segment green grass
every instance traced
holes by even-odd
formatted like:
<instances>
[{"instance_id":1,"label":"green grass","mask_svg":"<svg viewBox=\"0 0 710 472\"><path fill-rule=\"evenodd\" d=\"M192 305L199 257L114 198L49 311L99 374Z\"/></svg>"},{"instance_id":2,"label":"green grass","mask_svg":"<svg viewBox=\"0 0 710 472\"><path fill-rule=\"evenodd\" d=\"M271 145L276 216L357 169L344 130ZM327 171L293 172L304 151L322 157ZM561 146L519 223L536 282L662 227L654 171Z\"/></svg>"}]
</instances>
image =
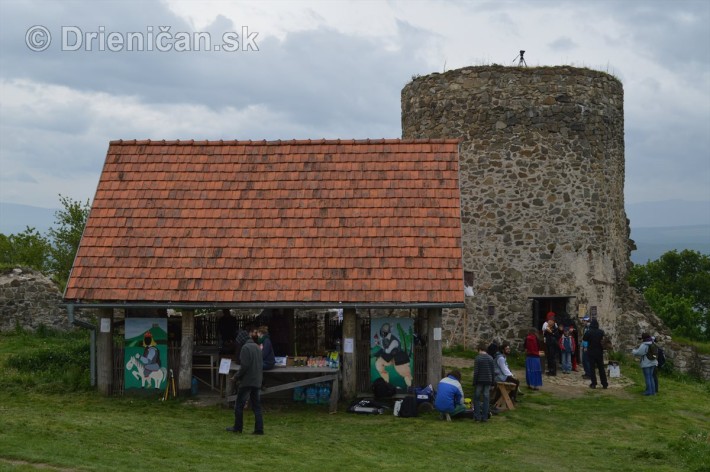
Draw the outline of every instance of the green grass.
<instances>
[{"instance_id":1,"label":"green grass","mask_svg":"<svg viewBox=\"0 0 710 472\"><path fill-rule=\"evenodd\" d=\"M697 349L698 353L707 355L710 354L710 342L705 342L692 340L679 336L674 335L673 340L681 344L694 346Z\"/></svg>"},{"instance_id":2,"label":"green grass","mask_svg":"<svg viewBox=\"0 0 710 472\"><path fill-rule=\"evenodd\" d=\"M710 385L677 375L662 378L660 397L642 397L637 365L622 365L622 372L638 382L624 393L598 390L563 398L544 391L526 394L516 410L498 415L485 425L465 420L442 422L433 414L407 419L390 416L364 416L345 413L346 403L341 404L338 414L328 414L327 407L296 404L283 400L265 398L265 436L236 435L223 431L233 421L232 411L218 406L197 406L193 402L177 400L165 402L143 398L105 398L92 391L79 388L69 393L52 393L44 379L54 368L21 373L7 365L11 356L32 357L37 349L71 353L75 343L81 343L85 335L37 336L14 333L0 335L0 451L0 470L35 470L35 466L82 470L189 470L232 471L246 467L260 470L309 471L368 471L389 468L400 470L505 471L573 470L578 471L706 471L710 462ZM14 381L32 373L39 378L35 385L13 386ZM466 392L470 396L471 369L463 369ZM250 428L254 417L247 411L245 427Z\"/></svg>"}]
</instances>

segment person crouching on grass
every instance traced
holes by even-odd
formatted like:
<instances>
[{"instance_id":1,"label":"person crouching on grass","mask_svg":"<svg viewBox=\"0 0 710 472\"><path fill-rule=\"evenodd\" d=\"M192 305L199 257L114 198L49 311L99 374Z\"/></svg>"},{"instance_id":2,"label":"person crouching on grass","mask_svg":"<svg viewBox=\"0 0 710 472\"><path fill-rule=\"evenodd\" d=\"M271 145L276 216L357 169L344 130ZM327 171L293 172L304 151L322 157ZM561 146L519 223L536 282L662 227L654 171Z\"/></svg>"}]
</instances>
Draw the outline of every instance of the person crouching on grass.
<instances>
[{"instance_id":1,"label":"person crouching on grass","mask_svg":"<svg viewBox=\"0 0 710 472\"><path fill-rule=\"evenodd\" d=\"M440 381L437 387L437 392L434 406L443 416L448 413L452 418L462 415L467 411L464 402L464 395L461 383L461 372L458 370L452 370L447 376Z\"/></svg>"}]
</instances>

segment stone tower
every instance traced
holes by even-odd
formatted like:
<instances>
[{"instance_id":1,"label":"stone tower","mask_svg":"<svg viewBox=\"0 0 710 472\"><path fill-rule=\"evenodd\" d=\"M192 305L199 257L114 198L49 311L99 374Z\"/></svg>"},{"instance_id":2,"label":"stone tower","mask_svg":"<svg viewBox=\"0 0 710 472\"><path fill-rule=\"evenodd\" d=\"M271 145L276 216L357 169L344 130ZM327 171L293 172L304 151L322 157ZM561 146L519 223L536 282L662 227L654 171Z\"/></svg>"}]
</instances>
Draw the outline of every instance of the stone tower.
<instances>
[{"instance_id":1,"label":"stone tower","mask_svg":"<svg viewBox=\"0 0 710 472\"><path fill-rule=\"evenodd\" d=\"M414 78L401 92L403 138L460 138L460 173L464 267L467 285L473 287L473 295L466 298L466 312L451 312L445 319L444 342L469 345L479 339L520 340L530 326L540 327L548 310L575 320L583 313L598 317L601 326L614 338L629 290L626 278L629 267L629 229L624 208L624 135L623 88L619 80L603 72L564 66L528 68L492 66L466 68Z\"/></svg>"}]
</instances>

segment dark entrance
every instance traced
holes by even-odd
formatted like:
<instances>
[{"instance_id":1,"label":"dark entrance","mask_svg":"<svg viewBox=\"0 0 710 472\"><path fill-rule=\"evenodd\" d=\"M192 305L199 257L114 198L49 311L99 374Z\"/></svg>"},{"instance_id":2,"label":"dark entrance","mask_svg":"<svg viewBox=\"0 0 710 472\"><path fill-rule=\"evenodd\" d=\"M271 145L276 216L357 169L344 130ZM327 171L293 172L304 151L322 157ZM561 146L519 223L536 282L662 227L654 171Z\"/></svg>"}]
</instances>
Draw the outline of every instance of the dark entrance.
<instances>
[{"instance_id":1,"label":"dark entrance","mask_svg":"<svg viewBox=\"0 0 710 472\"><path fill-rule=\"evenodd\" d=\"M555 313L557 322L559 323L566 324L570 321L570 316L568 312L568 306L571 296L543 296L539 297L530 297L532 300L532 320L533 326L540 330L545 320L547 313L551 311Z\"/></svg>"}]
</instances>

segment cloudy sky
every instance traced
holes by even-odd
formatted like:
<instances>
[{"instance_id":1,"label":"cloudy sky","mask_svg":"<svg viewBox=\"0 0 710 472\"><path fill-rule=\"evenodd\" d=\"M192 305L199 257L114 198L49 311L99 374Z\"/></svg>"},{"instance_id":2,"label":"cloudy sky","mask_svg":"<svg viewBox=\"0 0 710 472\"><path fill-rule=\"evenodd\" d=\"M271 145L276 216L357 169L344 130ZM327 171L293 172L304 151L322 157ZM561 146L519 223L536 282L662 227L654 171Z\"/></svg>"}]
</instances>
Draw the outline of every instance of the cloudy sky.
<instances>
[{"instance_id":1,"label":"cloudy sky","mask_svg":"<svg viewBox=\"0 0 710 472\"><path fill-rule=\"evenodd\" d=\"M625 85L626 205L675 199L707 203L710 218L710 2L702 1L357 1L123 1L1 1L0 6L0 202L57 208L58 193L82 201L93 197L110 139L272 139L400 137L400 89L414 76L472 65L513 64L519 50L525 49L528 66L569 65L592 68L615 74ZM186 37L199 32L201 52ZM210 51L203 50L207 33L211 40Z\"/></svg>"}]
</instances>

